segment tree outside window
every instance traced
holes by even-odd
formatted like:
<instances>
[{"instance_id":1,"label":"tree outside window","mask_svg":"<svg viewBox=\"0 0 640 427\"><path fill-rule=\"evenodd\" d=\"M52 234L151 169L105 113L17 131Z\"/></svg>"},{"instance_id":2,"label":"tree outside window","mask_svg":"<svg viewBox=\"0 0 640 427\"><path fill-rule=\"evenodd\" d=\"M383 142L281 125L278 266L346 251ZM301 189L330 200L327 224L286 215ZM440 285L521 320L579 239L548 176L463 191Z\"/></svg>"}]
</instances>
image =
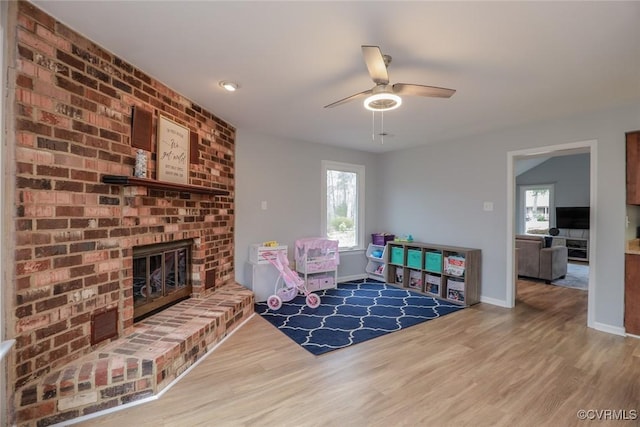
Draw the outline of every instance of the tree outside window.
<instances>
[{"instance_id":1,"label":"tree outside window","mask_svg":"<svg viewBox=\"0 0 640 427\"><path fill-rule=\"evenodd\" d=\"M533 185L525 186L521 186L521 211L524 215L522 222L524 226L524 233L529 234L547 234L554 215L554 188L553 184L547 184L534 186Z\"/></svg>"},{"instance_id":2,"label":"tree outside window","mask_svg":"<svg viewBox=\"0 0 640 427\"><path fill-rule=\"evenodd\" d=\"M364 166L325 161L323 162L324 190L323 202L324 218L323 230L328 238L339 241L340 249L351 249L363 247L362 226L362 216L361 208L364 198Z\"/></svg>"}]
</instances>

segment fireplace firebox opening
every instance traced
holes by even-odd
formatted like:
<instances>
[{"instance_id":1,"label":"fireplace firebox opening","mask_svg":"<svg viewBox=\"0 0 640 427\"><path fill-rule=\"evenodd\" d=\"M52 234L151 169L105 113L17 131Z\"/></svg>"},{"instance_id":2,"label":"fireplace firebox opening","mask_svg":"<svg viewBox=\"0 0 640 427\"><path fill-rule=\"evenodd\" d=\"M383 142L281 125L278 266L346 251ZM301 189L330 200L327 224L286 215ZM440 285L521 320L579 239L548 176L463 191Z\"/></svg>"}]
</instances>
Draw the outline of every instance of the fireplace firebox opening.
<instances>
[{"instance_id":1,"label":"fireplace firebox opening","mask_svg":"<svg viewBox=\"0 0 640 427\"><path fill-rule=\"evenodd\" d=\"M188 298L192 293L191 272L191 248L194 240L183 240L179 241L143 246L133 248L133 287L134 309L134 322L142 319L182 300Z\"/></svg>"}]
</instances>

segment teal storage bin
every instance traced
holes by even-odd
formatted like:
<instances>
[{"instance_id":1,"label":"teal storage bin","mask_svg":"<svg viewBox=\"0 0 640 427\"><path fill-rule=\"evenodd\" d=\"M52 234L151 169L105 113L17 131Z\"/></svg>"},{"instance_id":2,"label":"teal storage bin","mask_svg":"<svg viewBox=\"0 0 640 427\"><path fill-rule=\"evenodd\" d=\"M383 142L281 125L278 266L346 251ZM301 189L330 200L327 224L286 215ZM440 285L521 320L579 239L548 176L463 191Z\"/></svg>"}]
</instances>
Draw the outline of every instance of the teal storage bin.
<instances>
[{"instance_id":1,"label":"teal storage bin","mask_svg":"<svg viewBox=\"0 0 640 427\"><path fill-rule=\"evenodd\" d=\"M427 252L425 255L425 269L432 272L441 273L442 271L442 254L439 252Z\"/></svg>"},{"instance_id":2,"label":"teal storage bin","mask_svg":"<svg viewBox=\"0 0 640 427\"><path fill-rule=\"evenodd\" d=\"M407 252L407 266L412 268L421 269L422 263L422 254L421 250L415 249L408 249Z\"/></svg>"},{"instance_id":3,"label":"teal storage bin","mask_svg":"<svg viewBox=\"0 0 640 427\"><path fill-rule=\"evenodd\" d=\"M393 247L392 245L391 250L391 264L402 265L403 265L404 259L404 248L402 247Z\"/></svg>"}]
</instances>

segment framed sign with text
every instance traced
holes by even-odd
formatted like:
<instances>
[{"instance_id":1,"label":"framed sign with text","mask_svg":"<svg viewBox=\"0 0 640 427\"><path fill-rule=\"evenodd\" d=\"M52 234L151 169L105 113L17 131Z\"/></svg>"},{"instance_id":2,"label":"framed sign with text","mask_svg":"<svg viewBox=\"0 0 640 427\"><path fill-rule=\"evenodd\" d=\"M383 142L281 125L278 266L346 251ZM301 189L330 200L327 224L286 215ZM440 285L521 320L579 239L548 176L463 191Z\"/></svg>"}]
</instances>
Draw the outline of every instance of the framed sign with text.
<instances>
[{"instance_id":1,"label":"framed sign with text","mask_svg":"<svg viewBox=\"0 0 640 427\"><path fill-rule=\"evenodd\" d=\"M184 184L188 184L190 159L190 133L189 129L161 115L159 117L157 135L157 177L158 181L170 182Z\"/></svg>"}]
</instances>

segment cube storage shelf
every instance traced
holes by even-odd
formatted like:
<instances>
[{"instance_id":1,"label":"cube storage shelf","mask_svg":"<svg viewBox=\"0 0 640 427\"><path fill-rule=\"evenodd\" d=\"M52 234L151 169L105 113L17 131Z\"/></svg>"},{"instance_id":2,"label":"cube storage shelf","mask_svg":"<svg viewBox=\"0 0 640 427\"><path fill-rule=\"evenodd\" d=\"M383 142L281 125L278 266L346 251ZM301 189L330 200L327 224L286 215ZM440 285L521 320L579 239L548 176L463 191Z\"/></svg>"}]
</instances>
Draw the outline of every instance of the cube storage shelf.
<instances>
[{"instance_id":1,"label":"cube storage shelf","mask_svg":"<svg viewBox=\"0 0 640 427\"><path fill-rule=\"evenodd\" d=\"M415 242L388 242L385 248L387 264L385 268L387 273L385 282L441 298L456 304L468 306L479 302L481 250L477 249Z\"/></svg>"}]
</instances>

